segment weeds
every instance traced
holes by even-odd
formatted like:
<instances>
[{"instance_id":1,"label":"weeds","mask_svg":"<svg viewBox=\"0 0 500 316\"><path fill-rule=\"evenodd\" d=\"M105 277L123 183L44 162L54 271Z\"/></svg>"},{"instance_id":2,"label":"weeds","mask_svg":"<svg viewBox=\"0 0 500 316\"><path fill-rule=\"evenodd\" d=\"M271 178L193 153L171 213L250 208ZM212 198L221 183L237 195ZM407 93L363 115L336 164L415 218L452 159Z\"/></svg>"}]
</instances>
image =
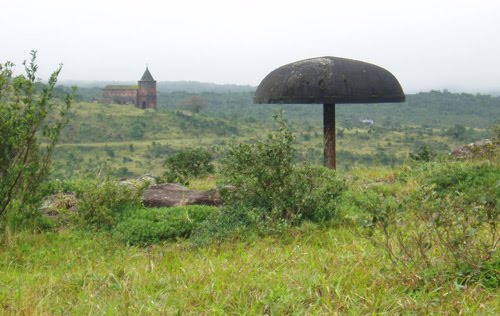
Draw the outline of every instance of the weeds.
<instances>
[{"instance_id":1,"label":"weeds","mask_svg":"<svg viewBox=\"0 0 500 316\"><path fill-rule=\"evenodd\" d=\"M380 195L369 204L368 210L371 217L367 224L372 240L384 248L393 262L401 265L407 273L424 275L432 271L434 280L451 278L462 284L479 281L488 286L497 286L499 273L494 267L498 267L498 245L500 241L498 223L499 218L500 176L496 167L488 165L452 164L442 163L427 165L417 176L417 180L420 184L412 194L407 196L390 196Z\"/></svg>"}]
</instances>

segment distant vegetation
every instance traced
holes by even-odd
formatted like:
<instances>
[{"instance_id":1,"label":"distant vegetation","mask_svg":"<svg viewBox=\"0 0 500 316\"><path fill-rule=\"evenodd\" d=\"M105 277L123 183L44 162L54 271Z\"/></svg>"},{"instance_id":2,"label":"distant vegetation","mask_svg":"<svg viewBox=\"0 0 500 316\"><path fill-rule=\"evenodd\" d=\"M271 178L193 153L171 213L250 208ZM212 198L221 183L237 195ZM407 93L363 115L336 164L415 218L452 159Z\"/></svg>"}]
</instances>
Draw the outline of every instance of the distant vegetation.
<instances>
[{"instance_id":1,"label":"distant vegetation","mask_svg":"<svg viewBox=\"0 0 500 316\"><path fill-rule=\"evenodd\" d=\"M458 124L468 127L484 127L500 123L500 96L462 93L451 93L446 90L442 91L433 91L407 95L406 103L367 105L359 104L337 105L337 121L342 122L356 121L363 118L373 119L378 124L390 122L396 124L439 128L452 126ZM203 98L208 106L203 110L207 115L244 121L252 121L256 120L269 122L273 112L282 105L253 105L254 86L220 85L195 82L158 82L159 97L158 102L159 108L170 109L176 109L180 101L194 96ZM292 119L317 121L321 116L322 107L318 105L287 105L285 117ZM101 94L100 88L109 82L101 82L97 88L88 82L89 87L80 87L76 96L78 100L90 102L99 98ZM60 91L70 91L67 86L59 86Z\"/></svg>"},{"instance_id":2,"label":"distant vegetation","mask_svg":"<svg viewBox=\"0 0 500 316\"><path fill-rule=\"evenodd\" d=\"M283 116L295 136L296 160L322 164L323 131L322 126L322 107L318 105L253 105L252 100L253 92L223 93L206 92L198 94L183 92L160 93L158 112L140 110L131 106L103 105L86 101L76 104L67 127L61 136L62 146L55 151L56 171L53 177L71 177L90 172L96 174L105 170L117 176L127 176L152 173L159 177L163 172L162 165L166 157L183 148L202 147L209 151L215 145L223 152L227 144L236 140L244 142L254 142L273 129L271 117L280 108L284 110ZM392 166L401 163L411 155L426 147L435 155L443 155L459 145L492 136L491 128L500 122L500 97L432 91L408 96L406 104L337 105L337 125L338 163L340 169L347 169L357 166ZM82 88L78 90L76 99L93 99L85 94L95 90ZM361 123L361 118L375 121L373 125ZM215 154L214 159L218 161L221 154ZM195 104L190 100L199 100ZM191 103L197 106L191 109Z\"/></svg>"},{"instance_id":3,"label":"distant vegetation","mask_svg":"<svg viewBox=\"0 0 500 316\"><path fill-rule=\"evenodd\" d=\"M437 128L449 127L458 124L470 127L483 127L500 123L500 97L494 97L487 95L460 94L437 91L408 95L406 103L370 104L337 104L337 120L342 125L357 124L359 120L365 118L374 120L377 125L392 125L396 124ZM253 92L224 94L219 94L211 92L206 92L199 95L208 101L204 114L241 121L268 121L274 111L282 106L285 110L285 117L291 120L299 120L302 124L320 122L322 115L322 107L318 105L253 105ZM166 93L160 93L159 102L159 108L173 109L178 100L186 98L192 94L185 92Z\"/></svg>"}]
</instances>

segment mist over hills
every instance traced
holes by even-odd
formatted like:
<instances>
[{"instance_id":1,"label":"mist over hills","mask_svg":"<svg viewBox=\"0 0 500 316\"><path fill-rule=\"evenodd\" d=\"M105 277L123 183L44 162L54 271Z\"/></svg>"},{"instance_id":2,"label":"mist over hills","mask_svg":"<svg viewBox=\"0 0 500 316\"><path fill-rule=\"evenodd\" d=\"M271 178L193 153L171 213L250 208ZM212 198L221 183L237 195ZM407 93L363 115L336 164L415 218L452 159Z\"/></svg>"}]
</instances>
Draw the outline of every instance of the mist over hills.
<instances>
[{"instance_id":1,"label":"mist over hills","mask_svg":"<svg viewBox=\"0 0 500 316\"><path fill-rule=\"evenodd\" d=\"M256 87L248 85L226 84L221 84L193 81L157 81L157 88L158 92L167 93L181 91L192 93L212 92L219 93L226 93L249 92L255 91ZM102 88L108 85L124 85L135 84L138 82L128 81L89 81L67 80L58 82L62 85L67 86L77 86L81 88Z\"/></svg>"},{"instance_id":2,"label":"mist over hills","mask_svg":"<svg viewBox=\"0 0 500 316\"><path fill-rule=\"evenodd\" d=\"M227 84L220 84L208 82L190 81L157 81L157 89L159 93L185 92L194 94L205 93L231 93L254 92L257 87L249 85ZM66 87L75 86L85 89L92 89L96 91L108 85L128 85L137 84L137 81L94 81L72 80L63 80L59 82L59 84ZM444 89L442 91L457 93L478 94L496 96L500 96L500 89L480 89L476 91L473 89L466 89L455 87L456 88ZM413 94L417 94L421 92L428 92L424 89L419 90L405 90L407 95ZM430 89L433 90L442 90L440 89Z\"/></svg>"}]
</instances>

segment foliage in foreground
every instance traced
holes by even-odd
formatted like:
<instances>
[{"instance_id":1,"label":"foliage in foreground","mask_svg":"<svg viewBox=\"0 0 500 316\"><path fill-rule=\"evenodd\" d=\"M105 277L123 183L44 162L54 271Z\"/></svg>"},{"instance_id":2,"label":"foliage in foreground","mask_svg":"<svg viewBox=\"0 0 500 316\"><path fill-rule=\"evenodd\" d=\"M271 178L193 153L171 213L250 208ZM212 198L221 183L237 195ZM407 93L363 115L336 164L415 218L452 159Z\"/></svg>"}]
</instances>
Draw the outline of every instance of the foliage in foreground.
<instances>
[{"instance_id":1,"label":"foliage in foreground","mask_svg":"<svg viewBox=\"0 0 500 316\"><path fill-rule=\"evenodd\" d=\"M47 85L43 86L41 92L36 91L37 80L36 75L38 67L36 63L36 52L32 50L30 63L24 63L26 74L13 77L13 64L9 62L0 65L0 210L0 217L4 217L6 213L12 213L11 217L13 226L24 225L38 216L37 208L42 198L39 191L41 183L46 179L51 161L51 155L59 137L60 132L67 122L67 116L72 101L73 93L68 94L64 102L55 102L51 100L58 76L61 70L61 66L52 73ZM46 121L49 116L53 116L50 122Z\"/></svg>"},{"instance_id":2,"label":"foliage in foreground","mask_svg":"<svg viewBox=\"0 0 500 316\"><path fill-rule=\"evenodd\" d=\"M0 235L0 305L8 313L109 314L113 313L176 314L204 313L208 310L223 314L348 314L499 314L498 296L499 272L497 245L493 245L491 237L498 236L499 176L497 162L487 160L476 162L420 162L395 169L377 170L355 170L344 176L348 188L343 189L334 204L345 220L339 225L319 225L304 221L296 225L287 225L285 220L274 222L266 220L265 209L226 206L220 209L207 207L183 207L167 209L118 208L119 220L110 231L89 232L69 229L62 232L37 234L11 234L9 230ZM368 227L363 228L355 223L364 219ZM189 248L190 242L201 244L205 247ZM366 230L370 231L369 239L364 238Z\"/></svg>"},{"instance_id":3,"label":"foliage in foreground","mask_svg":"<svg viewBox=\"0 0 500 316\"><path fill-rule=\"evenodd\" d=\"M110 229L114 227L122 220L123 216L127 209L134 209L140 207L142 203L141 197L143 188L131 187L127 185L119 184L116 181L109 179L104 180L84 181L76 193L78 200L76 205L77 211L76 219L79 226L89 229Z\"/></svg>"},{"instance_id":4,"label":"foliage in foreground","mask_svg":"<svg viewBox=\"0 0 500 316\"><path fill-rule=\"evenodd\" d=\"M294 138L282 118L280 113L273 117L278 126L278 130L268 135L267 139L253 144L242 144L230 146L228 153L222 164L221 173L223 178L222 183L231 186L225 192L225 202L231 209L259 210L261 218L268 219L270 223L283 220L292 223L306 219L319 222L326 221L339 217L336 201L341 194L345 187L343 181L337 178L335 172L320 166L300 165L294 163L295 152L292 146Z\"/></svg>"},{"instance_id":5,"label":"foliage in foreground","mask_svg":"<svg viewBox=\"0 0 500 316\"><path fill-rule=\"evenodd\" d=\"M500 239L499 219L500 211L500 173L497 165L449 162L449 163L432 163L419 165L411 180L416 182L417 186L411 194L387 194L375 195L367 209L370 215L368 223L371 239L386 250L390 258L406 275L425 280L424 274L431 275L434 280L451 278L462 284L479 282L488 287L500 288L500 255L497 250Z\"/></svg>"},{"instance_id":6,"label":"foliage in foreground","mask_svg":"<svg viewBox=\"0 0 500 316\"><path fill-rule=\"evenodd\" d=\"M217 208L208 206L195 206L152 209L142 209L130 211L126 218L119 223L113 231L114 236L119 240L131 245L138 245L143 246L158 243L164 241L172 241L189 238L193 230L203 222Z\"/></svg>"},{"instance_id":7,"label":"foliage in foreground","mask_svg":"<svg viewBox=\"0 0 500 316\"><path fill-rule=\"evenodd\" d=\"M291 314L320 315L351 314L356 315L401 314L430 315L497 315L500 311L497 291L485 289L479 284L458 285L453 282L435 283L428 281L417 283L412 279L404 278L388 259L383 250L360 238L353 228L317 229L302 226L291 228L281 236L255 239L249 242L228 242L203 248L185 248L182 243L171 243L147 247L130 247L118 242L107 233L72 231L38 234L2 234L0 244L0 309L6 314L92 314L140 314L144 315L177 314L284 315Z\"/></svg>"}]
</instances>

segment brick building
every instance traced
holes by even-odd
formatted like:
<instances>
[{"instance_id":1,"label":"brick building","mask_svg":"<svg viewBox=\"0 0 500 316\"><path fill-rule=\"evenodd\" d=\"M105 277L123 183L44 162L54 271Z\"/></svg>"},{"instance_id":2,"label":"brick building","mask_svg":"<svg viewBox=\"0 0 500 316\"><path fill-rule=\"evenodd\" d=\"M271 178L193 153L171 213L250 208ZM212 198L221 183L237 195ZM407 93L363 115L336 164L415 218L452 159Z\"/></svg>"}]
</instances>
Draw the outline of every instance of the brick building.
<instances>
[{"instance_id":1,"label":"brick building","mask_svg":"<svg viewBox=\"0 0 500 316\"><path fill-rule=\"evenodd\" d=\"M103 92L102 103L132 104L141 109L157 109L157 99L156 82L153 78L148 68L147 67L142 77L138 82L138 85L109 85L103 88Z\"/></svg>"}]
</instances>

